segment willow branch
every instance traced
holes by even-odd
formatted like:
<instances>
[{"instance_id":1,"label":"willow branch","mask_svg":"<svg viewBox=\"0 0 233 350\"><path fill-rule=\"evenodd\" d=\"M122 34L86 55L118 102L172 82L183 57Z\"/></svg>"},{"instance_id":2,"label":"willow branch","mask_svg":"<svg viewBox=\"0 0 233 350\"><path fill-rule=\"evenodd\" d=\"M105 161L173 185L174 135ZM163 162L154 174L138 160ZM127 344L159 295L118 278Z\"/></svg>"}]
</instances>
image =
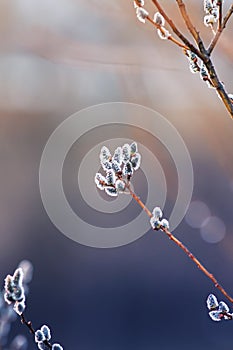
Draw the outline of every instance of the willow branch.
<instances>
[{"instance_id":1,"label":"willow branch","mask_svg":"<svg viewBox=\"0 0 233 350\"><path fill-rule=\"evenodd\" d=\"M31 334L35 335L35 332L36 334L34 327L33 329L32 323L31 321L27 321L23 313L22 313L20 317L21 321L21 323L25 325L29 330ZM47 341L49 340L45 340L43 341L45 345L51 349L52 349L52 346L50 342Z\"/></svg>"},{"instance_id":2,"label":"willow branch","mask_svg":"<svg viewBox=\"0 0 233 350\"><path fill-rule=\"evenodd\" d=\"M167 39L171 41L178 46L186 50L187 50L190 48L186 46L180 42L170 35ZM147 20L158 29L164 34L165 34L165 30L160 25L156 24L150 16L147 16Z\"/></svg>"},{"instance_id":3,"label":"willow branch","mask_svg":"<svg viewBox=\"0 0 233 350\"><path fill-rule=\"evenodd\" d=\"M184 252L194 263L213 283L216 288L232 303L233 303L233 299L218 282L214 275L207 270L203 265L189 250L183 243L172 234L169 230L162 227L160 229L168 236L170 240L171 240L180 248L184 251ZM131 189L129 183L127 187L128 188L131 195L142 208L145 211L149 218L153 217L152 216L152 213L150 211L139 198Z\"/></svg>"},{"instance_id":4,"label":"willow branch","mask_svg":"<svg viewBox=\"0 0 233 350\"><path fill-rule=\"evenodd\" d=\"M225 90L223 83L221 82L220 81L218 77L213 64L210 58L209 59L205 59L204 62L208 71L210 80L211 80L212 85L216 90L218 94L222 100L231 117L232 119L233 117L233 106L232 102L230 98Z\"/></svg>"},{"instance_id":5,"label":"willow branch","mask_svg":"<svg viewBox=\"0 0 233 350\"><path fill-rule=\"evenodd\" d=\"M189 49L196 54L199 58L203 60L203 54L181 33L174 23L168 16L161 6L158 0L152 0L152 1L158 10L161 15L162 15L173 31Z\"/></svg>"},{"instance_id":6,"label":"willow branch","mask_svg":"<svg viewBox=\"0 0 233 350\"><path fill-rule=\"evenodd\" d=\"M233 4L232 4L223 20L221 25L218 26L218 30L217 30L216 34L213 39L209 46L208 50L207 51L208 55L210 56L220 37L225 27L233 12Z\"/></svg>"}]
</instances>

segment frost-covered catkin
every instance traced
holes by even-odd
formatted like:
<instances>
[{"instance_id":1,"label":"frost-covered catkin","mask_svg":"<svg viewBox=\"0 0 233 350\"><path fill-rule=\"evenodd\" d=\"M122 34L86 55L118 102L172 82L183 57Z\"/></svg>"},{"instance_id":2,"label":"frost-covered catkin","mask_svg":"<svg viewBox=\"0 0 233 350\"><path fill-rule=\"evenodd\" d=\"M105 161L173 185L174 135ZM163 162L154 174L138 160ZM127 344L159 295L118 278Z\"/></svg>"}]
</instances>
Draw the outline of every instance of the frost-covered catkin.
<instances>
[{"instance_id":1,"label":"frost-covered catkin","mask_svg":"<svg viewBox=\"0 0 233 350\"><path fill-rule=\"evenodd\" d=\"M21 315L24 311L26 306L25 301L25 293L23 285L23 272L22 268L17 268L14 273L13 276L9 275L7 275L5 279L5 283L4 287L5 291L4 297L5 301L9 304L14 304L13 309L18 315Z\"/></svg>"},{"instance_id":2,"label":"frost-covered catkin","mask_svg":"<svg viewBox=\"0 0 233 350\"><path fill-rule=\"evenodd\" d=\"M165 24L165 20L163 16L158 12L156 12L154 16L153 20L157 25L164 26Z\"/></svg>"},{"instance_id":3,"label":"frost-covered catkin","mask_svg":"<svg viewBox=\"0 0 233 350\"><path fill-rule=\"evenodd\" d=\"M41 329L40 329L36 331L35 334L35 340L36 344L38 342L42 342L46 339L43 332L42 333Z\"/></svg>"},{"instance_id":4,"label":"frost-covered catkin","mask_svg":"<svg viewBox=\"0 0 233 350\"><path fill-rule=\"evenodd\" d=\"M131 162L132 166L135 171L139 169L141 162L141 155L139 153L135 153L131 158Z\"/></svg>"},{"instance_id":5,"label":"frost-covered catkin","mask_svg":"<svg viewBox=\"0 0 233 350\"><path fill-rule=\"evenodd\" d=\"M205 81L208 80L208 72L204 63L202 61L202 64L200 70L200 77L203 78L201 79Z\"/></svg>"},{"instance_id":6,"label":"frost-covered catkin","mask_svg":"<svg viewBox=\"0 0 233 350\"><path fill-rule=\"evenodd\" d=\"M195 74L196 73L201 70L200 69L198 63L198 58L196 54L189 50L186 50L186 57L188 58L189 62L189 66L191 73Z\"/></svg>"},{"instance_id":7,"label":"frost-covered catkin","mask_svg":"<svg viewBox=\"0 0 233 350\"><path fill-rule=\"evenodd\" d=\"M113 171L112 169L108 171L106 176L107 184L110 185L114 185L116 181L116 178L114 170Z\"/></svg>"},{"instance_id":8,"label":"frost-covered catkin","mask_svg":"<svg viewBox=\"0 0 233 350\"><path fill-rule=\"evenodd\" d=\"M128 161L127 164L126 162L123 168L123 174L126 176L132 176L133 172L133 167L131 163L131 162Z\"/></svg>"},{"instance_id":9,"label":"frost-covered catkin","mask_svg":"<svg viewBox=\"0 0 233 350\"><path fill-rule=\"evenodd\" d=\"M233 318L232 312L231 314L228 306L225 302L221 301L219 302L214 294L210 294L207 298L206 304L207 302L207 307L210 311L209 310L209 315L212 320L218 322L222 320L232 320Z\"/></svg>"},{"instance_id":10,"label":"frost-covered catkin","mask_svg":"<svg viewBox=\"0 0 233 350\"><path fill-rule=\"evenodd\" d=\"M130 146L130 154L133 155L136 153L137 153L138 149L137 144L135 141L131 143Z\"/></svg>"},{"instance_id":11,"label":"frost-covered catkin","mask_svg":"<svg viewBox=\"0 0 233 350\"><path fill-rule=\"evenodd\" d=\"M145 21L149 14L143 7L137 7L136 10L136 15L139 21L143 23L145 23Z\"/></svg>"},{"instance_id":12,"label":"frost-covered catkin","mask_svg":"<svg viewBox=\"0 0 233 350\"><path fill-rule=\"evenodd\" d=\"M164 219L162 219L163 214L161 208L159 207L155 207L152 212L152 216L150 220L150 222L152 229L156 230L165 229L169 230L169 224L168 220Z\"/></svg>"},{"instance_id":13,"label":"frost-covered catkin","mask_svg":"<svg viewBox=\"0 0 233 350\"><path fill-rule=\"evenodd\" d=\"M104 187L107 182L107 180L102 174L98 173L96 173L95 178L95 183L98 189L99 188L100 190L104 190Z\"/></svg>"},{"instance_id":14,"label":"frost-covered catkin","mask_svg":"<svg viewBox=\"0 0 233 350\"><path fill-rule=\"evenodd\" d=\"M123 158L122 152L122 148L121 147L117 147L115 151L114 152L113 157L113 161L117 162L119 166L121 166Z\"/></svg>"},{"instance_id":15,"label":"frost-covered catkin","mask_svg":"<svg viewBox=\"0 0 233 350\"><path fill-rule=\"evenodd\" d=\"M104 146L101 148L100 155L100 159L101 163L103 161L108 161L110 159L111 155L110 151L109 150L106 146Z\"/></svg>"},{"instance_id":16,"label":"frost-covered catkin","mask_svg":"<svg viewBox=\"0 0 233 350\"><path fill-rule=\"evenodd\" d=\"M211 310L218 308L219 304L218 305L218 301L215 295L211 294L210 294L207 299L206 304L207 302L207 307L210 311Z\"/></svg>"},{"instance_id":17,"label":"frost-covered catkin","mask_svg":"<svg viewBox=\"0 0 233 350\"><path fill-rule=\"evenodd\" d=\"M157 31L158 35L160 38L160 39L165 40L169 38L171 36L170 32L163 27L162 26L162 30L158 29Z\"/></svg>"},{"instance_id":18,"label":"frost-covered catkin","mask_svg":"<svg viewBox=\"0 0 233 350\"><path fill-rule=\"evenodd\" d=\"M129 144L124 144L124 146L122 148L122 159L124 163L127 163L130 159L131 151L130 153L130 148Z\"/></svg>"},{"instance_id":19,"label":"frost-covered catkin","mask_svg":"<svg viewBox=\"0 0 233 350\"><path fill-rule=\"evenodd\" d=\"M213 27L214 23L218 21L219 17L219 8L217 2L218 1L204 0L204 10L206 14L204 17L204 23L208 28L208 26Z\"/></svg>"},{"instance_id":20,"label":"frost-covered catkin","mask_svg":"<svg viewBox=\"0 0 233 350\"><path fill-rule=\"evenodd\" d=\"M134 3L134 7L136 8L140 6L143 7L144 5L144 0L135 0Z\"/></svg>"},{"instance_id":21,"label":"frost-covered catkin","mask_svg":"<svg viewBox=\"0 0 233 350\"><path fill-rule=\"evenodd\" d=\"M125 190L125 186L126 186L124 181L120 180L117 180L116 183L116 190L120 192L123 192Z\"/></svg>"},{"instance_id":22,"label":"frost-covered catkin","mask_svg":"<svg viewBox=\"0 0 233 350\"><path fill-rule=\"evenodd\" d=\"M52 350L63 350L62 346L59 344L56 343L52 345Z\"/></svg>"}]
</instances>

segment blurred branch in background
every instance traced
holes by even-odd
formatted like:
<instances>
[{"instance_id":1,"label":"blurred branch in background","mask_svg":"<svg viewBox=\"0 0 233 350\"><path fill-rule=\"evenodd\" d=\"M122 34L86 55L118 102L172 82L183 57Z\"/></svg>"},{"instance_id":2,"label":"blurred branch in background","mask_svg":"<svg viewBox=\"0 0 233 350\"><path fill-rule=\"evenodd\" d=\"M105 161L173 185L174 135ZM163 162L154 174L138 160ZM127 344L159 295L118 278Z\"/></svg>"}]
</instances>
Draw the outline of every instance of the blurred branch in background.
<instances>
[{"instance_id":1,"label":"blurred branch in background","mask_svg":"<svg viewBox=\"0 0 233 350\"><path fill-rule=\"evenodd\" d=\"M227 93L224 84L219 79L214 65L211 59L211 55L214 48L233 11L233 3L230 7L225 17L222 20L222 1L210 0L204 0L203 4L205 13L204 24L208 27L210 27L213 33L213 37L208 49L206 49L203 41L198 30L194 27L184 3L182 0L176 0L180 13L185 23L187 29L191 34L196 44L196 46L185 36L181 32L177 27L173 20L168 16L166 11L163 9L158 0L152 0L158 11L154 16L153 21L151 18L148 11L144 7L144 0L135 0L134 5L137 17L140 22L145 23L147 19L148 21L157 28L158 35L162 39L167 39L172 41L178 46L184 49L184 51L189 60L191 73L195 73L199 72L201 79L207 83L208 87L215 89L217 94L224 104L233 119L233 94ZM166 21L174 33L180 40L182 42L176 41L165 27L165 21ZM217 32L215 32L214 26L216 22L218 23L217 28Z\"/></svg>"}]
</instances>

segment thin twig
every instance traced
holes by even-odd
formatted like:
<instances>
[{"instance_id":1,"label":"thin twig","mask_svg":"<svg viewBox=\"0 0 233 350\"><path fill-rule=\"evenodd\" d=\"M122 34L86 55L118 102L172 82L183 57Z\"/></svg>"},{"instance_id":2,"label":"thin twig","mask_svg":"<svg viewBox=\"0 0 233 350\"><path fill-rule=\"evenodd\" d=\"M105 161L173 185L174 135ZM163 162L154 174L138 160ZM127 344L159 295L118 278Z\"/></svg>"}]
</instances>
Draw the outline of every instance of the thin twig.
<instances>
[{"instance_id":1,"label":"thin twig","mask_svg":"<svg viewBox=\"0 0 233 350\"><path fill-rule=\"evenodd\" d=\"M190 48L181 43L173 37L171 35L166 38L171 41L180 47L187 50ZM156 24L150 16L147 16L147 20L151 23L164 34L165 34L165 30L160 25Z\"/></svg>"},{"instance_id":2,"label":"thin twig","mask_svg":"<svg viewBox=\"0 0 233 350\"><path fill-rule=\"evenodd\" d=\"M202 264L188 249L183 243L172 234L169 230L162 227L160 228L169 238L169 239L173 241L176 245L182 249L185 253L196 265L214 284L217 289L232 303L233 303L233 299L218 282L214 276L214 275L209 272ZM150 211L139 198L131 189L129 183L127 187L129 190L131 195L142 208L146 213L150 219L152 217L152 213Z\"/></svg>"},{"instance_id":3,"label":"thin twig","mask_svg":"<svg viewBox=\"0 0 233 350\"><path fill-rule=\"evenodd\" d=\"M32 325L32 322L31 321L27 321L24 314L22 313L20 317L21 319L21 323L25 325L34 336L35 334L35 330ZM44 340L43 342L45 345L51 349L52 349L52 346L50 342L47 341L49 340Z\"/></svg>"},{"instance_id":4,"label":"thin twig","mask_svg":"<svg viewBox=\"0 0 233 350\"><path fill-rule=\"evenodd\" d=\"M221 35L221 34L226 26L227 23L231 16L233 12L233 4L232 4L223 20L221 26L219 26L217 31L216 34L211 42L207 51L208 55L210 56L219 39Z\"/></svg>"},{"instance_id":5,"label":"thin twig","mask_svg":"<svg viewBox=\"0 0 233 350\"><path fill-rule=\"evenodd\" d=\"M190 18L186 10L186 8L184 2L181 0L176 0L177 3L181 14L188 29L192 35L196 43L198 44L199 40L200 40L199 35L199 34L196 29L192 23Z\"/></svg>"}]
</instances>

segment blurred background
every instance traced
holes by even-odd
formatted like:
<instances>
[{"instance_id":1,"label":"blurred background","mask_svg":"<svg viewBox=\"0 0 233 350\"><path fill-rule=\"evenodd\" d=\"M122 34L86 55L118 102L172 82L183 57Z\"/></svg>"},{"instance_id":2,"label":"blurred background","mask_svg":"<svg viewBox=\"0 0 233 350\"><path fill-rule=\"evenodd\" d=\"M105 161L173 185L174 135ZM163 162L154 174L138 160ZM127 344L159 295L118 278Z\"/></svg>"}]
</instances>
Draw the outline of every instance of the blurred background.
<instances>
[{"instance_id":1,"label":"blurred background","mask_svg":"<svg viewBox=\"0 0 233 350\"><path fill-rule=\"evenodd\" d=\"M65 349L98 350L205 349L224 349L232 344L232 322L213 323L209 318L205 304L206 296L213 291L222 298L211 283L167 237L150 230L143 237L128 245L110 249L100 249L83 246L63 236L52 223L43 207L39 189L39 164L44 147L51 134L61 122L74 113L92 105L115 101L136 103L156 110L172 123L184 140L192 158L194 173L194 188L192 200L186 216L174 232L199 258L229 292L233 294L232 272L233 268L233 163L233 122L214 90L208 89L198 76L190 73L187 59L178 48L171 43L159 39L152 25L140 23L137 19L132 1L84 0L37 1L21 0L13 2L2 0L0 4L0 87L1 181L0 224L1 230L0 253L0 274L2 282L6 274L13 272L21 260L29 259L35 268L28 297L26 314L36 329L45 323L52 327L53 341L61 343ZM88 221L90 216L83 209L73 169L93 144L104 141L111 131L111 138L118 137L117 131L99 127L78 139L67 161L64 181L66 192L75 211ZM133 128L122 130L125 137L146 142L163 166L168 186L168 194L164 212L168 215L175 201L177 192L177 176L170 159L157 139ZM233 25L231 19L213 55L217 71L228 92L233 93L233 60L232 33ZM203 1L190 0L187 6L206 44L210 41L212 34L203 24ZM161 1L181 30L185 30L174 1ZM27 335L30 349L37 349L31 337L20 323L15 322L9 341L18 333ZM124 223L141 212L133 203L130 208L121 212L117 219ZM147 198L146 190L139 173L135 186L142 199ZM91 220L98 226L105 225L110 213ZM151 1L146 1L146 7L152 16L155 9ZM224 0L224 12L233 2ZM87 183L87 187L95 185Z\"/></svg>"}]
</instances>

